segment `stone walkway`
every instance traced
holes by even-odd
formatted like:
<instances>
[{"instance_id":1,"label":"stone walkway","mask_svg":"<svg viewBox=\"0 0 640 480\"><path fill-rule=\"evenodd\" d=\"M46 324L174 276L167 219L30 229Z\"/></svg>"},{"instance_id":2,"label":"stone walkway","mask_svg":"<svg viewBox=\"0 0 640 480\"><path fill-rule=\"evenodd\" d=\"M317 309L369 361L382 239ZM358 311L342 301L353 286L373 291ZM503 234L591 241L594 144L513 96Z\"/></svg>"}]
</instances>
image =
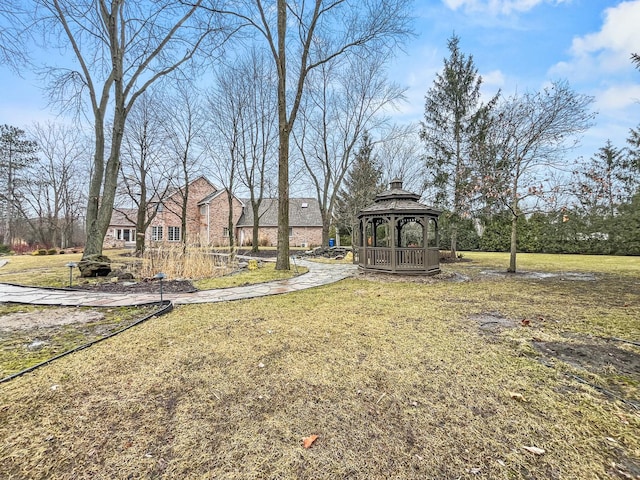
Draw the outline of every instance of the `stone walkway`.
<instances>
[{"instance_id":1,"label":"stone walkway","mask_svg":"<svg viewBox=\"0 0 640 480\"><path fill-rule=\"evenodd\" d=\"M351 264L332 264L311 262L297 259L296 264L310 269L307 273L289 279L246 286L200 291L193 293L163 294L163 300L171 300L175 305L182 304L210 303L259 297L293 292L333 283L353 275L358 267ZM128 294L95 292L78 290L50 289L9 285L0 283L0 303L5 302L45 305L108 307L129 306L156 303L160 300L159 289L157 295L147 294Z\"/></svg>"}]
</instances>

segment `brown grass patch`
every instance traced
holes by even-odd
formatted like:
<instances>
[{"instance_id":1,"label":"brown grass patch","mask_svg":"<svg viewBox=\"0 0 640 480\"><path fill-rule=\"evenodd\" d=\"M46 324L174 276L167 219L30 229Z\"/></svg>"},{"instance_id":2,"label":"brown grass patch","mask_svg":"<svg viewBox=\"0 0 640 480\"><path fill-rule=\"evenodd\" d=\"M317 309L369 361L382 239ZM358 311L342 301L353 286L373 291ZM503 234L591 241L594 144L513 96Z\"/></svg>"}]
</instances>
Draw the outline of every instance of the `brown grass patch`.
<instances>
[{"instance_id":1,"label":"brown grass patch","mask_svg":"<svg viewBox=\"0 0 640 480\"><path fill-rule=\"evenodd\" d=\"M174 312L0 387L0 476L31 479L136 478L446 479L621 478L637 476L640 468L640 416L635 409L567 376L577 368L559 360L541 363L531 341L555 341L568 333L637 338L640 304L636 278L613 276L593 282L476 279L462 283L442 281L430 284L373 282L354 280L288 295L222 304L178 307ZM469 318L489 311L514 320L531 319L530 327L519 326L488 334ZM588 371L589 381L608 383L607 372ZM302 447L302 438L320 436L310 449ZM527 452L526 445L545 449L543 456ZM639 388L630 385L626 395L637 396Z\"/></svg>"}]
</instances>

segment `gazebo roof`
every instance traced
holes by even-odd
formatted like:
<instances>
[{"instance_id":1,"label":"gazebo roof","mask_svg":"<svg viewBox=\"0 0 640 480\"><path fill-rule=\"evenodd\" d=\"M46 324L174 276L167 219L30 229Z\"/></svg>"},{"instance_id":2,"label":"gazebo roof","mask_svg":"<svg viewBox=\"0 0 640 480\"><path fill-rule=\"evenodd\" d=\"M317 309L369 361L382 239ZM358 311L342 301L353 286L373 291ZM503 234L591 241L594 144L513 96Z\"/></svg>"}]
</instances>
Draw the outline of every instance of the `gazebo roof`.
<instances>
[{"instance_id":1,"label":"gazebo roof","mask_svg":"<svg viewBox=\"0 0 640 480\"><path fill-rule=\"evenodd\" d=\"M413 215L421 215L426 214L435 216L439 216L443 211L435 209L419 202L420 195L402 189L402 180L395 179L390 182L390 188L382 192L376 196L374 203L360 210L358 214L358 218L372 214L391 213L399 213Z\"/></svg>"}]
</instances>

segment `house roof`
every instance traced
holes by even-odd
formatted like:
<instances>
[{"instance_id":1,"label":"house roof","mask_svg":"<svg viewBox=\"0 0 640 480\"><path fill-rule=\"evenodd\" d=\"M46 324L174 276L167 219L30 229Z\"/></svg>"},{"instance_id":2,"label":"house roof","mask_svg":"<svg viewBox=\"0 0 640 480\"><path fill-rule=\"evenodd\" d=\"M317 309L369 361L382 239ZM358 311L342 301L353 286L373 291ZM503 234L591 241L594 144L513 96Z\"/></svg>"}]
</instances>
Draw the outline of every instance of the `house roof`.
<instances>
[{"instance_id":1,"label":"house roof","mask_svg":"<svg viewBox=\"0 0 640 480\"><path fill-rule=\"evenodd\" d=\"M131 227L136 225L135 220L137 213L137 209L129 208L119 208L113 210L111 220L109 224L111 226L122 226ZM129 219L126 219L128 215Z\"/></svg>"},{"instance_id":2,"label":"house roof","mask_svg":"<svg viewBox=\"0 0 640 480\"><path fill-rule=\"evenodd\" d=\"M317 199L311 198L290 198L289 203L289 226L294 227L322 227L322 217ZM262 201L259 211L259 227L274 227L278 225L278 198L267 198ZM243 213L237 224L238 227L253 227L253 211L251 207L251 203L249 199L242 199L244 206Z\"/></svg>"}]
</instances>

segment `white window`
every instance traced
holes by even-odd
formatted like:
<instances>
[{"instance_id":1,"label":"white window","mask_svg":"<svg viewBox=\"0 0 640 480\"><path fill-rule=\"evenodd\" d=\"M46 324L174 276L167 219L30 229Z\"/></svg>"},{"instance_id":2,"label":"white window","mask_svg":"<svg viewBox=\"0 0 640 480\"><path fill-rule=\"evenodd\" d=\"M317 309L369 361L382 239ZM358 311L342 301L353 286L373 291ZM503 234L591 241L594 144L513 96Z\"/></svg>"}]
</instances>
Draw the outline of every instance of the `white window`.
<instances>
[{"instance_id":1,"label":"white window","mask_svg":"<svg viewBox=\"0 0 640 480\"><path fill-rule=\"evenodd\" d=\"M200 214L201 216L205 216L207 212L207 207L206 205L202 205L200 208Z\"/></svg>"},{"instance_id":2,"label":"white window","mask_svg":"<svg viewBox=\"0 0 640 480\"><path fill-rule=\"evenodd\" d=\"M229 231L228 227L223 227L223 237L228 238L229 234Z\"/></svg>"},{"instance_id":3,"label":"white window","mask_svg":"<svg viewBox=\"0 0 640 480\"><path fill-rule=\"evenodd\" d=\"M173 241L175 242L180 241L180 227L173 226L169 226L168 229L168 239L169 241Z\"/></svg>"},{"instance_id":4,"label":"white window","mask_svg":"<svg viewBox=\"0 0 640 480\"><path fill-rule=\"evenodd\" d=\"M124 240L125 242L132 241L135 237L135 230L131 229L116 229L116 235L115 235L117 240Z\"/></svg>"},{"instance_id":5,"label":"white window","mask_svg":"<svg viewBox=\"0 0 640 480\"><path fill-rule=\"evenodd\" d=\"M292 238L293 236L293 227L289 227L289 237Z\"/></svg>"},{"instance_id":6,"label":"white window","mask_svg":"<svg viewBox=\"0 0 640 480\"><path fill-rule=\"evenodd\" d=\"M152 226L152 240L155 241L159 241L163 239L163 227L161 226Z\"/></svg>"}]
</instances>

